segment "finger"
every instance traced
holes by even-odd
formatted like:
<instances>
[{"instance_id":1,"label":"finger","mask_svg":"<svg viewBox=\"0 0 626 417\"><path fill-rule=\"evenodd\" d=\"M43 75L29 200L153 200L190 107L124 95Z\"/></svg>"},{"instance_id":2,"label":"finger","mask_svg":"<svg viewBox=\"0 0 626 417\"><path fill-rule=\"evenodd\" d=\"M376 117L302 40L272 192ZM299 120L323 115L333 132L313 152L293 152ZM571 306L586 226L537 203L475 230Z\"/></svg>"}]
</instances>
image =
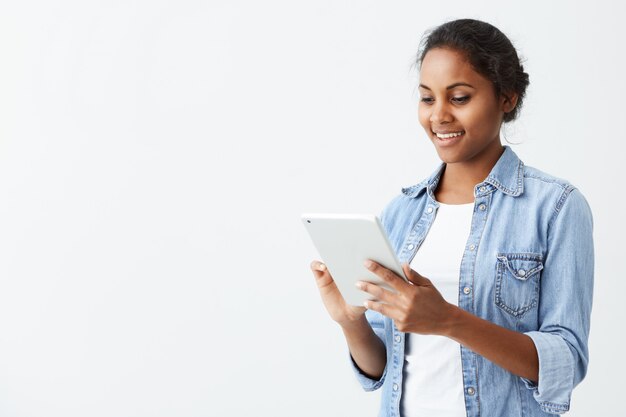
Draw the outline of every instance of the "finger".
<instances>
[{"instance_id":1,"label":"finger","mask_svg":"<svg viewBox=\"0 0 626 417\"><path fill-rule=\"evenodd\" d=\"M378 312L392 319L397 320L399 316L399 312L398 308L391 304L368 300L364 302L364 305L367 309Z\"/></svg>"},{"instance_id":2,"label":"finger","mask_svg":"<svg viewBox=\"0 0 626 417\"><path fill-rule=\"evenodd\" d=\"M431 286L432 284L430 280L424 277L417 272L411 269L408 263L403 263L402 266L405 275L412 284L420 286Z\"/></svg>"},{"instance_id":3,"label":"finger","mask_svg":"<svg viewBox=\"0 0 626 417\"><path fill-rule=\"evenodd\" d=\"M327 287L336 286L336 285L325 264L322 262L314 260L310 266L314 274L319 289L327 289Z\"/></svg>"},{"instance_id":4,"label":"finger","mask_svg":"<svg viewBox=\"0 0 626 417\"><path fill-rule=\"evenodd\" d=\"M323 275L323 273L328 270L327 269L326 265L322 262L317 260L315 260L311 262L310 267L312 270L316 275L316 277L319 276Z\"/></svg>"},{"instance_id":5,"label":"finger","mask_svg":"<svg viewBox=\"0 0 626 417\"><path fill-rule=\"evenodd\" d=\"M358 281L356 284L357 288L373 296L377 300L389 303L394 303L396 295L390 291L383 288L375 284L369 282L363 281Z\"/></svg>"},{"instance_id":6,"label":"finger","mask_svg":"<svg viewBox=\"0 0 626 417\"><path fill-rule=\"evenodd\" d=\"M365 260L365 266L379 277L392 288L397 291L401 291L408 285L404 279L400 278L397 274L374 261L370 260Z\"/></svg>"}]
</instances>

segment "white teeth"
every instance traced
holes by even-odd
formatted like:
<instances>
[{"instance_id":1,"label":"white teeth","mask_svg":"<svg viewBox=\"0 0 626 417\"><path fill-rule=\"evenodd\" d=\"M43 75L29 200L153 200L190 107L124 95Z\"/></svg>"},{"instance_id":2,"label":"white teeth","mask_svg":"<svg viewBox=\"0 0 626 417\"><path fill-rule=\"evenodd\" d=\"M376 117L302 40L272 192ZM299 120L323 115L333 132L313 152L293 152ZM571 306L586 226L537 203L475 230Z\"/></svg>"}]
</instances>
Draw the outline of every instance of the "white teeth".
<instances>
[{"instance_id":1,"label":"white teeth","mask_svg":"<svg viewBox=\"0 0 626 417\"><path fill-rule=\"evenodd\" d=\"M436 135L438 138L445 139L456 137L461 135L465 132L462 131L460 132L458 132L446 134L442 134L436 133Z\"/></svg>"}]
</instances>

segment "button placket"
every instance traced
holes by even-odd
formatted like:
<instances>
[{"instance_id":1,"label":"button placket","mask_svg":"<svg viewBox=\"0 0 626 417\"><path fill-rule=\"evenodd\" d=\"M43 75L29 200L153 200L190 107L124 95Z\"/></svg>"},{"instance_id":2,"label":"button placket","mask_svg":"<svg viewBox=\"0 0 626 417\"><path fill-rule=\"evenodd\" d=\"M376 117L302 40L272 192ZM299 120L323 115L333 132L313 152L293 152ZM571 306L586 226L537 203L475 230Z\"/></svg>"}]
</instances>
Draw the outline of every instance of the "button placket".
<instances>
[{"instance_id":1,"label":"button placket","mask_svg":"<svg viewBox=\"0 0 626 417\"><path fill-rule=\"evenodd\" d=\"M486 224L486 220L489 215L489 205L492 202L490 194L491 189L488 183L475 188L475 200L473 209L470 233L466 244L463 262L461 266L458 297L459 307L471 313L475 314L476 307L473 298L474 287L479 285L472 272L476 263L478 249L482 242L481 238ZM476 373L467 371L477 368L476 354L461 345L461 357L463 372L464 396L468 405L469 403L474 410L478 400Z\"/></svg>"}]
</instances>

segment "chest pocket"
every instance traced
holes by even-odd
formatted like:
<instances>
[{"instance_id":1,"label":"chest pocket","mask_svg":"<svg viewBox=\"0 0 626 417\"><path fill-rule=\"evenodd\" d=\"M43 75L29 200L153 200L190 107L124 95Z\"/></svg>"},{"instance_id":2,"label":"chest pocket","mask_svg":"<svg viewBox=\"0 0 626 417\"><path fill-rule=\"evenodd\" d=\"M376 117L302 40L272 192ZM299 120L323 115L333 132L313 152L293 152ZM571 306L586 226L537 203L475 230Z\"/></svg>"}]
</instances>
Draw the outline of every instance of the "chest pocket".
<instances>
[{"instance_id":1,"label":"chest pocket","mask_svg":"<svg viewBox=\"0 0 626 417\"><path fill-rule=\"evenodd\" d=\"M495 286L495 302L498 307L510 314L516 317L521 317L528 311L537 306L539 296L540 272L543 268L542 257L540 254L525 253L500 253L497 257L496 279Z\"/></svg>"}]
</instances>

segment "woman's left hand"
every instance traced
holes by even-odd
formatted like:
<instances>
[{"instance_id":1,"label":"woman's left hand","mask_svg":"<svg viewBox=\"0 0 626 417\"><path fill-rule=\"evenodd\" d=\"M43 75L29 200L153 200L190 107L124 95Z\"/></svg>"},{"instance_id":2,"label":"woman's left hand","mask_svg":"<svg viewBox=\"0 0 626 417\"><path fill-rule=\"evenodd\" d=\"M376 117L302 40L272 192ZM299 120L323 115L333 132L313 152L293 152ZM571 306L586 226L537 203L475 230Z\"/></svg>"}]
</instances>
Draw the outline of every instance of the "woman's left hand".
<instances>
[{"instance_id":1,"label":"woman's left hand","mask_svg":"<svg viewBox=\"0 0 626 417\"><path fill-rule=\"evenodd\" d=\"M433 285L431 281L410 268L409 264L402 264L403 271L411 283L408 283L392 271L373 261L370 261L370 266L366 260L366 267L378 276L396 292L390 291L375 284L363 281L357 282L357 287L373 296L378 301L366 301L364 306L369 309L380 313L394 320L399 331L423 334L445 334L451 321L456 306L447 302Z\"/></svg>"}]
</instances>

